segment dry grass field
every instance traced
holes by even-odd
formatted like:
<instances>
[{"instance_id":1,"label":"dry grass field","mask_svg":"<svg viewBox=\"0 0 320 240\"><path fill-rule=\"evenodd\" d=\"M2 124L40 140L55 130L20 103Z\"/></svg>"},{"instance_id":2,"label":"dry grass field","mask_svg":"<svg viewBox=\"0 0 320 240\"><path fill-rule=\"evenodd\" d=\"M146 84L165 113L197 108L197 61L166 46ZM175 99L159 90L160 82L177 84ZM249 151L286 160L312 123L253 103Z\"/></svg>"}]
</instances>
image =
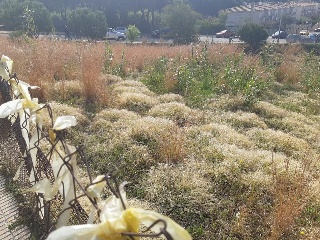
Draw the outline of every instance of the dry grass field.
<instances>
[{"instance_id":1,"label":"dry grass field","mask_svg":"<svg viewBox=\"0 0 320 240\"><path fill-rule=\"evenodd\" d=\"M307 53L298 45L268 46L258 55L243 55L243 49L235 44L196 46L135 45L39 40L22 41L0 38L1 53L10 57L14 62L13 70L17 73L18 78L42 89L31 93L52 105L54 116L62 114L75 115L79 125L70 132L70 141L76 144L83 143L90 161L90 167L95 174L103 173L115 167L119 169L119 178L130 182L126 189L130 200L169 216L187 229L195 239L318 239L320 235L320 146L319 57ZM201 79L215 79L215 93L203 94L206 90L202 85ZM178 82L186 75L192 84L182 89ZM268 82L263 88L259 84L251 88L251 84ZM163 63L159 72L155 72L157 65ZM244 89L238 82L248 84ZM261 87L258 96L254 91ZM163 91L156 91L160 85ZM250 80L242 79L250 75Z\"/></svg>"}]
</instances>

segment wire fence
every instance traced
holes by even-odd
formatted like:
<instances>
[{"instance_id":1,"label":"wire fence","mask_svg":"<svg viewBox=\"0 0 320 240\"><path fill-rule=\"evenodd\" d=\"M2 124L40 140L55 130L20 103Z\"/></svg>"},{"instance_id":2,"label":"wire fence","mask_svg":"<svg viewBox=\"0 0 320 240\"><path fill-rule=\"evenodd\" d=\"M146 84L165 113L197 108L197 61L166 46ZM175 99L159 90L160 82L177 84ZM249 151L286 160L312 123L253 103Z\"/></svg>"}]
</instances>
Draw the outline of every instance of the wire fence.
<instances>
[{"instance_id":1,"label":"wire fence","mask_svg":"<svg viewBox=\"0 0 320 240\"><path fill-rule=\"evenodd\" d=\"M5 119L0 117L0 131L4 137L8 139L8 144L2 146L2 151L6 152L7 156L2 164L2 171L6 171L9 180L13 177L14 181L10 181L11 187L16 186L17 195L20 199L21 208L19 213L32 232L32 238L39 239L46 239L51 232L62 226L76 225L101 222L100 217L102 210L98 203L98 199L89 193L89 189L103 182L108 190L120 201L124 210L126 209L126 204L121 193L121 187L116 178L116 170L110 171L97 181L92 178L88 165L84 146L74 147L66 142L67 133L65 129L56 130L52 110L49 105L44 104L33 112L20 107L19 113L12 113ZM24 101L29 98L23 95L23 89L14 87L25 83L19 81L16 75L12 75L8 81L0 77L0 105L17 99L17 106L20 99L24 99L23 105L32 103ZM132 239L136 237L157 238L161 236L166 239L173 240L173 238L167 230L167 222L163 219L157 219L141 233L122 231L122 235ZM33 119L34 115L39 113L45 110L50 117L51 127L48 132L42 129L41 122ZM77 163L85 167L88 184L84 187L77 174ZM84 198L91 204L91 210L85 209L80 202ZM56 191L48 191L44 186L49 186ZM149 232L157 224L157 232ZM89 215L93 208L95 214L93 218ZM27 85L28 92L32 86ZM30 124L35 120L36 124Z\"/></svg>"}]
</instances>

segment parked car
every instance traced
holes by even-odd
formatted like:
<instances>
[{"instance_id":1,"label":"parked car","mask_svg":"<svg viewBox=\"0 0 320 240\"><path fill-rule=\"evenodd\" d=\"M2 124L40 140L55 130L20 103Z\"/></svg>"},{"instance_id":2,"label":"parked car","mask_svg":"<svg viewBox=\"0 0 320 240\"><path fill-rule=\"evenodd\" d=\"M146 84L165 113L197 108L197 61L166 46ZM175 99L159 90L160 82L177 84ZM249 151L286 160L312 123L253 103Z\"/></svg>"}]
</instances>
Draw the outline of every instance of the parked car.
<instances>
[{"instance_id":1,"label":"parked car","mask_svg":"<svg viewBox=\"0 0 320 240\"><path fill-rule=\"evenodd\" d=\"M289 43L299 43L301 40L301 35L299 34L289 34L286 38L286 42Z\"/></svg>"},{"instance_id":2,"label":"parked car","mask_svg":"<svg viewBox=\"0 0 320 240\"><path fill-rule=\"evenodd\" d=\"M320 32L320 28L316 28L315 30L314 28L314 32Z\"/></svg>"},{"instance_id":3,"label":"parked car","mask_svg":"<svg viewBox=\"0 0 320 240\"><path fill-rule=\"evenodd\" d=\"M286 38L288 35L289 34L285 31L278 31L274 33L274 35L273 33L271 37L274 39L286 39Z\"/></svg>"},{"instance_id":4,"label":"parked car","mask_svg":"<svg viewBox=\"0 0 320 240\"><path fill-rule=\"evenodd\" d=\"M125 27L117 27L116 26L115 31L118 32L125 34L127 33L127 28Z\"/></svg>"},{"instance_id":5,"label":"parked car","mask_svg":"<svg viewBox=\"0 0 320 240\"><path fill-rule=\"evenodd\" d=\"M232 31L228 30L225 30L221 31L215 34L216 38L228 38L236 36L234 35L236 34Z\"/></svg>"},{"instance_id":6,"label":"parked car","mask_svg":"<svg viewBox=\"0 0 320 240\"><path fill-rule=\"evenodd\" d=\"M318 36L314 35L316 34L305 35L295 34L291 34L287 36L286 41L288 43L313 43L318 42Z\"/></svg>"},{"instance_id":7,"label":"parked car","mask_svg":"<svg viewBox=\"0 0 320 240\"><path fill-rule=\"evenodd\" d=\"M153 31L152 33L152 37L155 38L160 38L160 36L166 35L170 33L171 31L171 29L169 28L161 28L163 29L158 29Z\"/></svg>"},{"instance_id":8,"label":"parked car","mask_svg":"<svg viewBox=\"0 0 320 240\"><path fill-rule=\"evenodd\" d=\"M115 29L109 28L106 34L106 39L109 40L113 40L124 41L126 38L126 34L116 31Z\"/></svg>"},{"instance_id":9,"label":"parked car","mask_svg":"<svg viewBox=\"0 0 320 240\"><path fill-rule=\"evenodd\" d=\"M307 30L302 30L298 33L301 35L309 35L309 31Z\"/></svg>"}]
</instances>

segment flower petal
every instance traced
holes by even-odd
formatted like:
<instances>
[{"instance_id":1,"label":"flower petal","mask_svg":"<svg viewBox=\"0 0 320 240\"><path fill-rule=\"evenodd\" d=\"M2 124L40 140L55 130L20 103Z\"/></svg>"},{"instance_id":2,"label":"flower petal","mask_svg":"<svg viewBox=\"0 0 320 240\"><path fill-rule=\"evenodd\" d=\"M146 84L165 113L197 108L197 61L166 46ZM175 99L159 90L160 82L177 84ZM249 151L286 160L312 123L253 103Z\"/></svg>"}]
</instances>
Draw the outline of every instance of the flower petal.
<instances>
[{"instance_id":1,"label":"flower petal","mask_svg":"<svg viewBox=\"0 0 320 240\"><path fill-rule=\"evenodd\" d=\"M0 106L0 118L4 118L12 114L19 112L23 107L23 102L26 100L21 99L17 99L5 103Z\"/></svg>"},{"instance_id":2,"label":"flower petal","mask_svg":"<svg viewBox=\"0 0 320 240\"><path fill-rule=\"evenodd\" d=\"M69 157L70 155L70 160L66 158L66 161L70 163L72 167L72 170L69 171L66 171L66 175L63 179L63 182L64 186L68 186L68 188L65 187L65 197L63 207L61 211L62 213L59 217L57 224L57 228L67 225L72 210L70 207L70 203L74 198L75 200L76 196L73 176L76 178L77 169L76 160L76 153L77 149L73 146L67 144L66 147L66 153ZM72 176L71 172L72 171L73 175Z\"/></svg>"},{"instance_id":3,"label":"flower petal","mask_svg":"<svg viewBox=\"0 0 320 240\"><path fill-rule=\"evenodd\" d=\"M78 123L76 123L76 118L73 116L61 116L57 118L54 124L53 129L56 130L62 130L69 127L74 126Z\"/></svg>"},{"instance_id":4,"label":"flower petal","mask_svg":"<svg viewBox=\"0 0 320 240\"><path fill-rule=\"evenodd\" d=\"M99 225L93 224L86 224L84 225L64 226L50 233L47 239L48 240L76 240L95 239L97 240L101 238L97 238L96 233L99 228Z\"/></svg>"},{"instance_id":5,"label":"flower petal","mask_svg":"<svg viewBox=\"0 0 320 240\"><path fill-rule=\"evenodd\" d=\"M101 197L100 196L103 189L106 185L106 181L101 181L103 180L105 176L103 175L99 175L93 180L93 184L91 185L87 188L87 192L88 196L94 198L98 200L100 200Z\"/></svg>"},{"instance_id":6,"label":"flower petal","mask_svg":"<svg viewBox=\"0 0 320 240\"><path fill-rule=\"evenodd\" d=\"M124 209L120 198L118 198L114 195L109 196L106 200L101 202L101 208L100 221L103 222L107 221L108 220L117 218L123 213ZM124 188L124 187L127 183L126 181L121 184L120 184L119 188L122 199L124 202L125 205L126 203L126 194Z\"/></svg>"},{"instance_id":7,"label":"flower petal","mask_svg":"<svg viewBox=\"0 0 320 240\"><path fill-rule=\"evenodd\" d=\"M13 60L12 60L8 57L4 55L2 55L1 62L6 62L7 63L7 67L8 67L10 74L12 71Z\"/></svg>"},{"instance_id":8,"label":"flower petal","mask_svg":"<svg viewBox=\"0 0 320 240\"><path fill-rule=\"evenodd\" d=\"M3 55L0 61L0 76L6 80L9 80L9 76L12 70L13 61L9 58L7 56Z\"/></svg>"}]
</instances>

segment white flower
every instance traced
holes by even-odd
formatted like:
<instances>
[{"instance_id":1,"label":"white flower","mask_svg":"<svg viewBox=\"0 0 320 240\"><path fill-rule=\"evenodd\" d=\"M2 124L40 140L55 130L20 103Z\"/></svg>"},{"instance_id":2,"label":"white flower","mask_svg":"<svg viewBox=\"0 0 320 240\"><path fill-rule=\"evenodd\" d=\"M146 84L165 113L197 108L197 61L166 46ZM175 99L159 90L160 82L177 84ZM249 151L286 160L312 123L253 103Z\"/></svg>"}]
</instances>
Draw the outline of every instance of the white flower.
<instances>
[{"instance_id":1,"label":"white flower","mask_svg":"<svg viewBox=\"0 0 320 240\"><path fill-rule=\"evenodd\" d=\"M68 128L72 126L75 126L77 124L76 119L74 116L61 116L57 118L54 124L53 129L56 130L62 130L66 128Z\"/></svg>"},{"instance_id":2,"label":"white flower","mask_svg":"<svg viewBox=\"0 0 320 240\"><path fill-rule=\"evenodd\" d=\"M23 105L24 101L23 99L18 99L14 100L4 103L0 106L0 118L5 118L12 114L16 113L23 109Z\"/></svg>"},{"instance_id":3,"label":"white flower","mask_svg":"<svg viewBox=\"0 0 320 240\"><path fill-rule=\"evenodd\" d=\"M14 94L16 97L20 95L21 93L22 97L20 98L24 98L28 100L29 101L31 100L31 96L29 92L29 89L40 89L40 87L36 86L32 86L29 84L23 81L19 80L17 84L16 80L10 80L10 84L14 93Z\"/></svg>"},{"instance_id":4,"label":"white flower","mask_svg":"<svg viewBox=\"0 0 320 240\"><path fill-rule=\"evenodd\" d=\"M52 129L49 130L49 136L50 140L52 143L54 142L56 138L56 134L55 131L60 131L67 128L74 126L77 124L76 119L74 116L61 116L57 118L54 124Z\"/></svg>"},{"instance_id":5,"label":"white flower","mask_svg":"<svg viewBox=\"0 0 320 240\"><path fill-rule=\"evenodd\" d=\"M4 55L2 55L2 57L0 61L0 77L1 75L3 79L8 80L9 80L9 75L11 74L12 70L13 61L8 57Z\"/></svg>"}]
</instances>

